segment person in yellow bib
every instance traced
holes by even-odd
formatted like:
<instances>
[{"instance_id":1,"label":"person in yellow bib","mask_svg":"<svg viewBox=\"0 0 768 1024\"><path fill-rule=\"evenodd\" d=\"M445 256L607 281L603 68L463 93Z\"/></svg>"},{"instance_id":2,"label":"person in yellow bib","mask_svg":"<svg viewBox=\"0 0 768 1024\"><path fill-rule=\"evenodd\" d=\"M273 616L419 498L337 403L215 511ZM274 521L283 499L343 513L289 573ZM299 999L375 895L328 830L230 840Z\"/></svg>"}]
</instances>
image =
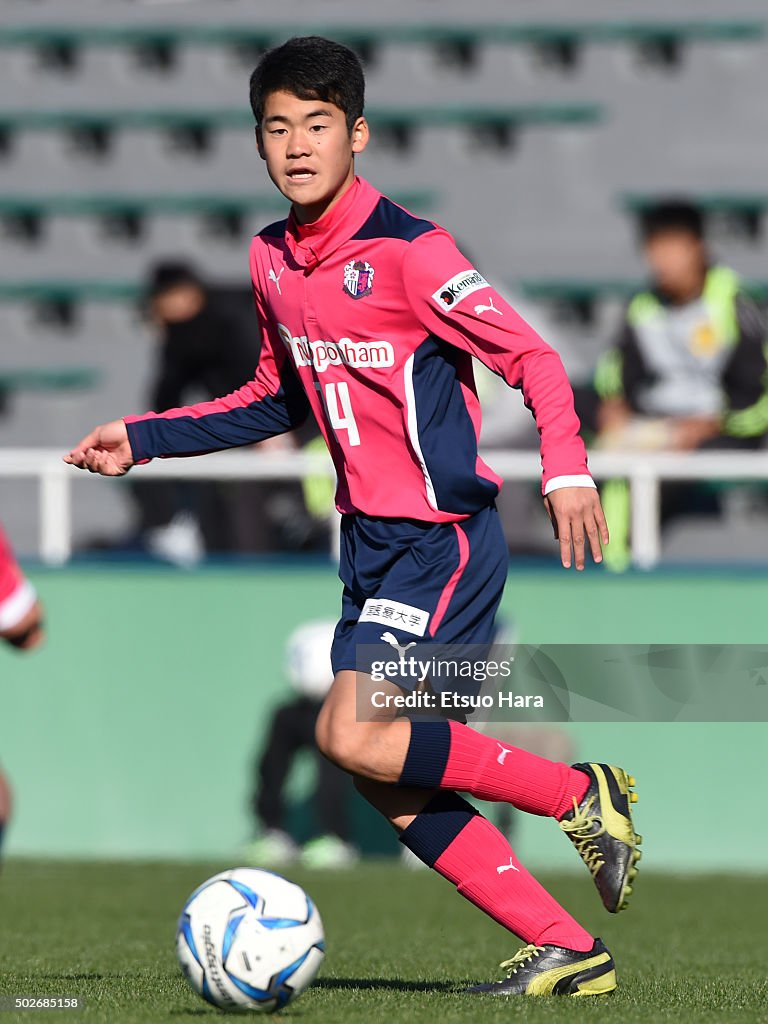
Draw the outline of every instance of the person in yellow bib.
<instances>
[{"instance_id":1,"label":"person in yellow bib","mask_svg":"<svg viewBox=\"0 0 768 1024\"><path fill-rule=\"evenodd\" d=\"M610 450L640 451L657 450L689 451L704 448L759 448L768 427L768 369L765 319L733 270L713 261L707 247L701 210L687 201L665 201L646 210L641 225L643 252L651 273L651 286L635 295L626 307L616 340L598 363L594 384L599 396L597 448ZM603 503L612 541L606 548L606 566L618 571L628 566L629 496L625 480L610 481L603 490ZM672 482L662 485L662 525L678 514L718 513L718 495L705 485Z\"/></svg>"}]
</instances>

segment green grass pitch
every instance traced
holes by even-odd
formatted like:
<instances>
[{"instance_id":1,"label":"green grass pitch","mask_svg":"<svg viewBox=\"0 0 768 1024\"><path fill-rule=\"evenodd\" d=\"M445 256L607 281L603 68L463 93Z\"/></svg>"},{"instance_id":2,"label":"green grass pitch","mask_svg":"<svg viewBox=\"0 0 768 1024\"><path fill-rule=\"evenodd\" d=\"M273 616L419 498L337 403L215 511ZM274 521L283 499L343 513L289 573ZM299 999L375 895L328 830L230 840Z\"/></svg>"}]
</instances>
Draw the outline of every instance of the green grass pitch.
<instances>
[{"instance_id":1,"label":"green grass pitch","mask_svg":"<svg viewBox=\"0 0 768 1024\"><path fill-rule=\"evenodd\" d=\"M372 863L346 873L289 872L317 901L326 927L328 953L316 985L279 1016L297 1022L420 1024L509 1021L634 1022L768 1022L767 942L768 878L728 876L685 878L641 873L631 909L614 919L605 913L586 873L542 878L567 907L606 941L617 962L620 987L612 996L588 999L476 1000L460 994L465 983L499 976L496 965L521 945L465 902L447 883L427 871L411 872L390 863ZM147 1024L213 1021L221 1015L189 991L176 965L173 940L176 917L186 896L199 882L227 865L75 864L9 861L0 876L0 995L80 995L88 1001L84 1011L2 1012L0 1024L55 1020L75 1024Z\"/></svg>"}]
</instances>

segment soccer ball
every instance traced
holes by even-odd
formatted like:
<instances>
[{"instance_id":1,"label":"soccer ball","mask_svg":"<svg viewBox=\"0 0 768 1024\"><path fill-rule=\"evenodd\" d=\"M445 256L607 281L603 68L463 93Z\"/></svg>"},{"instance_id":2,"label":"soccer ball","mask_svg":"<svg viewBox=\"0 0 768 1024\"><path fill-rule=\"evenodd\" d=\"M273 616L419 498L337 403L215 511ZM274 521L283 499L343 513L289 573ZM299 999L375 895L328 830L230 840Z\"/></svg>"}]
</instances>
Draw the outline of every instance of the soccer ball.
<instances>
[{"instance_id":1,"label":"soccer ball","mask_svg":"<svg viewBox=\"0 0 768 1024\"><path fill-rule=\"evenodd\" d=\"M212 877L193 892L184 906L177 926L177 955L183 972L192 989L212 1004L223 1009L246 1009L269 1012L280 1009L306 989L313 982L324 956L324 934L321 918L313 903L301 887L271 872L249 868L235 868Z\"/></svg>"}]
</instances>

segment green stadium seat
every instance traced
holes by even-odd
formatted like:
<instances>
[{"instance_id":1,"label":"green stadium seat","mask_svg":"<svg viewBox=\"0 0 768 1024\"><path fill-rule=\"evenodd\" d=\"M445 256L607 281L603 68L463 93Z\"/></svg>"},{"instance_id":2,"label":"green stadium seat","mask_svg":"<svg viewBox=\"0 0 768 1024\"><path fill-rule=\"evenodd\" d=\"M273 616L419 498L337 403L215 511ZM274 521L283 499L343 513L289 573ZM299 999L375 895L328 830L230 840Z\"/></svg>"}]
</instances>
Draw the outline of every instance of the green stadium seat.
<instances>
[{"instance_id":1,"label":"green stadium seat","mask_svg":"<svg viewBox=\"0 0 768 1024\"><path fill-rule=\"evenodd\" d=\"M140 282L123 280L58 279L27 281L0 281L0 303L16 302L71 303L119 303L139 301L143 293L143 286ZM571 278L518 279L514 284L526 297L534 301L578 305L591 305L608 300L626 301L644 286L643 280L600 278L589 279ZM746 280L745 289L758 300L768 300L768 280Z\"/></svg>"},{"instance_id":2,"label":"green stadium seat","mask_svg":"<svg viewBox=\"0 0 768 1024\"><path fill-rule=\"evenodd\" d=\"M286 213L286 200L276 192L234 194L229 193L213 194L197 193L164 194L54 195L15 196L6 194L0 195L0 217L97 216L113 216L128 213L170 215L219 214L250 212L265 212ZM436 197L433 191L421 190L395 194L394 198L403 205L423 208L434 204Z\"/></svg>"},{"instance_id":3,"label":"green stadium seat","mask_svg":"<svg viewBox=\"0 0 768 1024\"><path fill-rule=\"evenodd\" d=\"M253 116L245 106L207 110L198 108L191 110L136 109L82 110L0 110L0 131L27 131L139 129L177 130L194 129L211 130L228 128L245 129L253 127ZM365 114L376 127L442 125L566 124L596 122L601 116L601 106L591 103L536 103L530 104L471 105L400 108L369 108Z\"/></svg>"},{"instance_id":4,"label":"green stadium seat","mask_svg":"<svg viewBox=\"0 0 768 1024\"><path fill-rule=\"evenodd\" d=\"M592 302L598 299L613 298L627 299L642 286L643 282L617 279L601 279L554 278L550 279L522 279L517 283L521 290L528 298L541 301Z\"/></svg>"},{"instance_id":5,"label":"green stadium seat","mask_svg":"<svg viewBox=\"0 0 768 1024\"><path fill-rule=\"evenodd\" d=\"M466 43L471 45L487 42L511 44L538 45L570 40L578 43L626 41L632 43L663 39L679 41L752 41L762 38L766 26L762 20L741 18L708 20L633 20L535 23L491 22L462 25L444 23L356 25L345 22L304 23L301 30L307 34L327 35L349 45ZM181 44L267 48L295 34L296 25L213 24L209 25L112 26L108 25L58 26L6 26L0 30L0 47L63 47L126 46L143 47L172 46Z\"/></svg>"},{"instance_id":6,"label":"green stadium seat","mask_svg":"<svg viewBox=\"0 0 768 1024\"><path fill-rule=\"evenodd\" d=\"M60 328L71 328L77 324L79 311L82 304L112 304L139 303L144 295L144 285L136 281L73 279L0 281L0 304L21 304L33 307L43 320Z\"/></svg>"},{"instance_id":7,"label":"green stadium seat","mask_svg":"<svg viewBox=\"0 0 768 1024\"><path fill-rule=\"evenodd\" d=\"M691 42L749 42L761 39L766 26L758 19L682 20L634 20L536 23L492 22L456 25L443 18L441 23L357 25L348 21L305 23L301 29L307 34L325 35L354 47L368 63L382 45L425 45L453 53L455 60L467 67L474 63L478 49L483 43L528 46L546 54L552 63L568 70L576 66L581 48L587 43L623 43L641 49L650 60L665 67L679 64L684 44ZM226 47L251 54L259 53L295 34L295 25L229 24L197 25L115 26L104 25L58 26L9 26L0 30L0 47L33 47L46 55L47 63L71 70L82 47L123 47L137 50L158 67L169 69L174 65L176 49L182 45Z\"/></svg>"},{"instance_id":8,"label":"green stadium seat","mask_svg":"<svg viewBox=\"0 0 768 1024\"><path fill-rule=\"evenodd\" d=\"M38 110L9 110L0 112L0 152L8 152L13 134L22 131L62 131L74 135L83 149L104 154L109 148L114 130L130 129L163 131L171 135L186 149L202 152L209 148L211 134L224 129L253 130L253 116L245 106L217 109L186 109ZM454 126L466 128L482 135L484 139L502 147L511 145L519 128L531 126L592 124L600 120L602 111L599 105L592 103L531 103L527 104L465 104L450 106L368 108L366 115L379 136L398 149L407 149L415 130L433 126Z\"/></svg>"},{"instance_id":9,"label":"green stadium seat","mask_svg":"<svg viewBox=\"0 0 768 1024\"><path fill-rule=\"evenodd\" d=\"M38 239L43 220L52 217L91 217L109 220L113 234L135 239L140 235L144 218L151 216L199 216L215 223L219 233L235 237L243 234L245 217L252 213L286 215L287 203L277 192L233 194L224 191L219 194L196 193L81 195L0 195L0 220L12 226L12 235L29 239ZM436 204L436 195L431 190L395 193L394 199L407 207L425 211Z\"/></svg>"},{"instance_id":10,"label":"green stadium seat","mask_svg":"<svg viewBox=\"0 0 768 1024\"><path fill-rule=\"evenodd\" d=\"M72 366L74 367L0 369L0 393L27 391L78 391L94 389L100 381L101 373L96 368L84 366Z\"/></svg>"},{"instance_id":11,"label":"green stadium seat","mask_svg":"<svg viewBox=\"0 0 768 1024\"><path fill-rule=\"evenodd\" d=\"M12 302L75 303L84 301L101 303L134 302L142 296L142 285L134 281L70 279L54 280L12 281L0 281L0 302L8 303Z\"/></svg>"},{"instance_id":12,"label":"green stadium seat","mask_svg":"<svg viewBox=\"0 0 768 1024\"><path fill-rule=\"evenodd\" d=\"M557 307L574 315L583 323L590 323L594 320L595 308L598 303L611 300L626 302L646 285L642 280L602 278L587 279L577 278L544 278L540 279L520 279L516 285L527 298ZM746 290L758 301L768 301L768 281L748 280L743 283Z\"/></svg>"}]
</instances>

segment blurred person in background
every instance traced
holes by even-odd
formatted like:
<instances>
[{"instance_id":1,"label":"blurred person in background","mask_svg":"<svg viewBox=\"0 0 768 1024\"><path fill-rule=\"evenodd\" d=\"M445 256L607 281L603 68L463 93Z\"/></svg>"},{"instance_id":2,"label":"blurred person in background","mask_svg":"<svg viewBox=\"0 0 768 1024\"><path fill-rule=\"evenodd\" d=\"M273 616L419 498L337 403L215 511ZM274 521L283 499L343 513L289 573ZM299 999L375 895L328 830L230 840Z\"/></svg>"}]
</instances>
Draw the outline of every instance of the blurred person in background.
<instances>
[{"instance_id":1,"label":"blurred person in background","mask_svg":"<svg viewBox=\"0 0 768 1024\"><path fill-rule=\"evenodd\" d=\"M641 220L642 249L652 277L650 287L634 296L626 308L616 341L599 362L594 383L599 397L596 447L609 450L642 451L655 450L685 451L760 447L768 426L768 378L766 356L766 324L762 313L744 291L737 273L713 260L706 245L702 212L688 201L669 200L648 209ZM610 481L602 495L611 537L605 564L619 571L628 565L629 495L625 481ZM705 484L666 482L661 487L661 524L681 514L718 514L720 507L718 494Z\"/></svg>"},{"instance_id":2,"label":"blurred person in background","mask_svg":"<svg viewBox=\"0 0 768 1024\"><path fill-rule=\"evenodd\" d=\"M151 408L159 412L180 406L191 394L207 398L233 391L258 362L258 331L240 313L231 297L217 297L189 264L169 261L157 264L150 272L147 284L147 314L158 335L157 357L149 398ZM234 547L232 499L237 497L230 483L167 480L154 482L132 482L132 492L138 508L138 543L161 557L180 562L195 562L206 550L226 551Z\"/></svg>"},{"instance_id":3,"label":"blurred person in background","mask_svg":"<svg viewBox=\"0 0 768 1024\"><path fill-rule=\"evenodd\" d=\"M281 866L300 860L306 867L317 868L347 867L358 860L359 852L349 841L348 808L351 800L356 799L351 781L345 773L319 754L314 741L315 724L324 699L333 680L330 659L335 623L331 621L313 621L299 626L288 639L285 654L285 674L296 694L295 698L277 708L267 729L267 744L257 761L252 810L258 826L264 831L248 846L247 857L252 864ZM312 804L320 834L301 847L289 832L286 821L286 785L297 754L310 749L315 757L317 778Z\"/></svg>"},{"instance_id":4,"label":"blurred person in background","mask_svg":"<svg viewBox=\"0 0 768 1024\"><path fill-rule=\"evenodd\" d=\"M305 510L301 486L292 482L231 481L131 481L131 490L139 512L136 533L128 545L180 564L194 564L207 553L249 553L312 547L316 540L313 521ZM194 269L182 261L159 262L150 272L147 284L147 314L158 335L157 357L148 401L153 410L161 413L190 401L205 400L234 391L252 375L259 358L259 336L250 291L215 288L205 283ZM259 444L260 452L277 456L298 447L301 441L293 435L285 435Z\"/></svg>"},{"instance_id":5,"label":"blurred person in background","mask_svg":"<svg viewBox=\"0 0 768 1024\"><path fill-rule=\"evenodd\" d=\"M21 571L6 537L0 525L0 640L20 651L31 651L44 641L43 610L34 588ZM0 851L2 847L3 835L11 814L11 794L9 784L0 766Z\"/></svg>"}]
</instances>

